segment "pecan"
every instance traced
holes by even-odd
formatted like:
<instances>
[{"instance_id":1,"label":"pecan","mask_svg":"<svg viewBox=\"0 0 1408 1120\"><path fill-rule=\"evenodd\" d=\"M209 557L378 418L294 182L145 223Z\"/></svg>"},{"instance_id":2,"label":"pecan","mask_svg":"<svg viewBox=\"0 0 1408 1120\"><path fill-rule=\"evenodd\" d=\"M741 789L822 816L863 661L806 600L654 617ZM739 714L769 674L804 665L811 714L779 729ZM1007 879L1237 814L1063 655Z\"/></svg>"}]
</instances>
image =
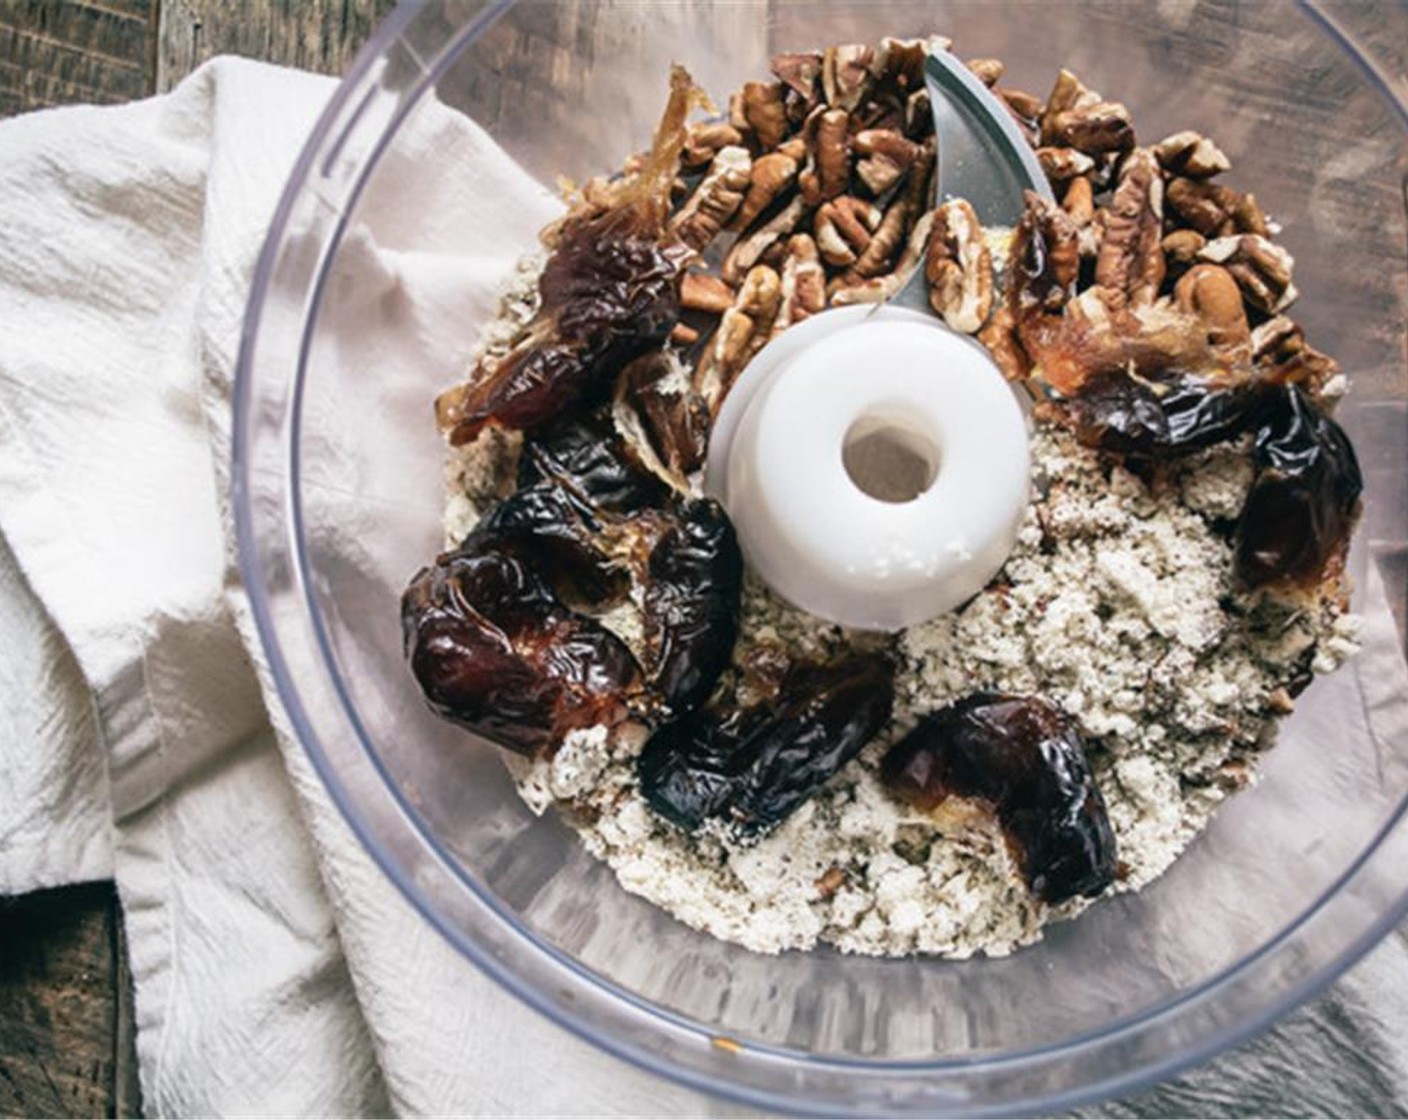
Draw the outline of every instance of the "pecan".
<instances>
[{"instance_id":1,"label":"pecan","mask_svg":"<svg viewBox=\"0 0 1408 1120\"><path fill-rule=\"evenodd\" d=\"M919 156L902 192L890 203L868 243L841 281L841 287L853 286L857 280L878 276L889 270L893 258L904 242L910 225L928 206L929 181L934 160L935 142L932 138L921 147Z\"/></svg>"},{"instance_id":2,"label":"pecan","mask_svg":"<svg viewBox=\"0 0 1408 1120\"><path fill-rule=\"evenodd\" d=\"M883 129L871 129L859 132L854 138L854 147L857 154L863 157L857 164L856 173L872 194L877 197L896 184L910 170L922 147L893 130Z\"/></svg>"},{"instance_id":3,"label":"pecan","mask_svg":"<svg viewBox=\"0 0 1408 1120\"><path fill-rule=\"evenodd\" d=\"M731 223L731 229L746 229L795 182L799 169L799 161L790 154L779 150L758 157L752 164L746 194Z\"/></svg>"},{"instance_id":4,"label":"pecan","mask_svg":"<svg viewBox=\"0 0 1408 1120\"><path fill-rule=\"evenodd\" d=\"M744 140L753 140L753 129L747 118L743 90L738 90L730 95L728 105L728 123L740 136Z\"/></svg>"},{"instance_id":5,"label":"pecan","mask_svg":"<svg viewBox=\"0 0 1408 1120\"><path fill-rule=\"evenodd\" d=\"M1180 278L1174 289L1175 304L1181 309L1200 318L1206 324L1209 341L1216 346L1233 347L1247 345L1250 340L1250 330L1239 285L1228 271L1216 265L1204 263L1195 265Z\"/></svg>"},{"instance_id":6,"label":"pecan","mask_svg":"<svg viewBox=\"0 0 1408 1120\"><path fill-rule=\"evenodd\" d=\"M809 204L816 205L844 194L849 183L850 167L849 113L842 109L833 108L820 111L808 120L807 129L810 134L810 157L808 167L802 174L799 185Z\"/></svg>"},{"instance_id":7,"label":"pecan","mask_svg":"<svg viewBox=\"0 0 1408 1120\"><path fill-rule=\"evenodd\" d=\"M681 164L685 169L696 170L708 166L724 148L741 145L743 138L742 133L726 121L707 121L693 124L689 127L681 157Z\"/></svg>"},{"instance_id":8,"label":"pecan","mask_svg":"<svg viewBox=\"0 0 1408 1120\"><path fill-rule=\"evenodd\" d=\"M680 306L684 309L712 314L721 314L731 306L735 297L735 291L720 278L714 275L688 272L682 277Z\"/></svg>"},{"instance_id":9,"label":"pecan","mask_svg":"<svg viewBox=\"0 0 1408 1120\"><path fill-rule=\"evenodd\" d=\"M713 416L736 378L751 357L767 340L781 305L781 279L773 269L759 265L749 271L733 303L723 315L710 347L696 372L695 384Z\"/></svg>"},{"instance_id":10,"label":"pecan","mask_svg":"<svg viewBox=\"0 0 1408 1120\"><path fill-rule=\"evenodd\" d=\"M823 56L822 81L826 102L830 107L854 111L867 96L873 84L873 76L869 67L876 56L871 46L852 44L827 48Z\"/></svg>"},{"instance_id":11,"label":"pecan","mask_svg":"<svg viewBox=\"0 0 1408 1120\"><path fill-rule=\"evenodd\" d=\"M773 335L824 309L826 302L826 286L825 275L814 238L805 233L797 233L789 239L781 274L781 306L773 327Z\"/></svg>"},{"instance_id":12,"label":"pecan","mask_svg":"<svg viewBox=\"0 0 1408 1120\"><path fill-rule=\"evenodd\" d=\"M684 347L692 346L701 336L698 330L682 322L678 322L672 329L668 337L671 343Z\"/></svg>"},{"instance_id":13,"label":"pecan","mask_svg":"<svg viewBox=\"0 0 1408 1120\"><path fill-rule=\"evenodd\" d=\"M1155 157L1148 149L1136 149L1124 161L1112 203L1106 213L1104 234L1097 257L1095 277L1096 283L1124 297L1121 302L1133 307L1146 306L1155 300L1164 277L1165 263L1161 247L1163 215L1163 183Z\"/></svg>"},{"instance_id":14,"label":"pecan","mask_svg":"<svg viewBox=\"0 0 1408 1120\"><path fill-rule=\"evenodd\" d=\"M1221 184L1197 181L1182 177L1176 177L1167 182L1166 198L1169 209L1181 224L1207 237L1216 236L1231 224L1234 210L1239 200L1236 191Z\"/></svg>"},{"instance_id":15,"label":"pecan","mask_svg":"<svg viewBox=\"0 0 1408 1120\"><path fill-rule=\"evenodd\" d=\"M1024 382L1031 372L1031 362L1024 350L1018 337L1014 315L1008 307L999 305L986 324L977 334L977 339L986 348L1005 378L1012 382Z\"/></svg>"},{"instance_id":16,"label":"pecan","mask_svg":"<svg viewBox=\"0 0 1408 1120\"><path fill-rule=\"evenodd\" d=\"M1075 178L1068 184L1062 200L1062 206L1076 224L1083 229L1090 226L1095 214L1092 186L1088 178ZM1098 248L1098 240L1094 247Z\"/></svg>"},{"instance_id":17,"label":"pecan","mask_svg":"<svg viewBox=\"0 0 1408 1120\"><path fill-rule=\"evenodd\" d=\"M817 102L822 68L822 56L820 52L776 54L771 60L771 69L776 78L785 86L795 92L809 108Z\"/></svg>"},{"instance_id":18,"label":"pecan","mask_svg":"<svg viewBox=\"0 0 1408 1120\"><path fill-rule=\"evenodd\" d=\"M749 187L753 164L746 149L740 146L728 146L721 149L710 164L709 170L690 198L671 220L671 226L686 245L698 252L708 246L739 209L744 200L744 193Z\"/></svg>"},{"instance_id":19,"label":"pecan","mask_svg":"<svg viewBox=\"0 0 1408 1120\"><path fill-rule=\"evenodd\" d=\"M926 247L931 235L935 216L933 212L922 215L911 229L903 251L893 270L888 275L871 277L852 284L845 283L846 277L839 278L831 297L832 306L841 306L863 303L880 303L891 299L904 285L923 262Z\"/></svg>"},{"instance_id":20,"label":"pecan","mask_svg":"<svg viewBox=\"0 0 1408 1120\"><path fill-rule=\"evenodd\" d=\"M844 196L822 206L817 212L814 229L820 254L827 263L838 267L852 265L869 244L882 216L881 210L872 203L850 196Z\"/></svg>"},{"instance_id":21,"label":"pecan","mask_svg":"<svg viewBox=\"0 0 1408 1120\"><path fill-rule=\"evenodd\" d=\"M1256 234L1267 238L1270 234L1270 224L1253 194L1246 193L1239 196L1232 212L1232 221L1238 232Z\"/></svg>"},{"instance_id":22,"label":"pecan","mask_svg":"<svg viewBox=\"0 0 1408 1120\"><path fill-rule=\"evenodd\" d=\"M1172 272L1180 271L1191 266L1206 243L1206 237L1192 229L1181 229L1168 234L1164 237L1161 246L1165 255L1167 269Z\"/></svg>"},{"instance_id":23,"label":"pecan","mask_svg":"<svg viewBox=\"0 0 1408 1120\"><path fill-rule=\"evenodd\" d=\"M725 258L721 268L724 279L730 283L737 283L744 274L756 264L767 250L782 237L792 232L806 211L806 204L800 195L795 195L789 203L771 219L736 241Z\"/></svg>"},{"instance_id":24,"label":"pecan","mask_svg":"<svg viewBox=\"0 0 1408 1120\"><path fill-rule=\"evenodd\" d=\"M925 271L931 305L952 329L970 334L980 330L992 312L994 300L994 285L991 255L975 212L966 200L952 199L938 207L928 247Z\"/></svg>"},{"instance_id":25,"label":"pecan","mask_svg":"<svg viewBox=\"0 0 1408 1120\"><path fill-rule=\"evenodd\" d=\"M1208 179L1230 169L1230 162L1225 154L1210 140L1193 131L1181 131L1166 138L1153 146L1152 151L1167 174L1197 180Z\"/></svg>"},{"instance_id":26,"label":"pecan","mask_svg":"<svg viewBox=\"0 0 1408 1120\"><path fill-rule=\"evenodd\" d=\"M847 881L847 876L845 871L841 866L832 865L822 876L815 880L814 885L820 899L824 900L833 897Z\"/></svg>"},{"instance_id":27,"label":"pecan","mask_svg":"<svg viewBox=\"0 0 1408 1120\"><path fill-rule=\"evenodd\" d=\"M903 125L906 136L917 141L921 141L933 133L934 124L931 105L927 89L920 88L907 96L903 112Z\"/></svg>"},{"instance_id":28,"label":"pecan","mask_svg":"<svg viewBox=\"0 0 1408 1120\"><path fill-rule=\"evenodd\" d=\"M1095 161L1088 155L1073 148L1057 147L1042 147L1037 149L1036 154L1042 170L1053 183L1059 183L1089 174L1095 169Z\"/></svg>"},{"instance_id":29,"label":"pecan","mask_svg":"<svg viewBox=\"0 0 1408 1120\"><path fill-rule=\"evenodd\" d=\"M1302 328L1287 317L1278 315L1261 324L1251 332L1252 359L1265 377L1283 383L1305 384L1313 394L1318 394L1338 372L1338 365L1333 359L1309 346L1305 341Z\"/></svg>"},{"instance_id":30,"label":"pecan","mask_svg":"<svg viewBox=\"0 0 1408 1120\"><path fill-rule=\"evenodd\" d=\"M1209 241L1198 254L1200 260L1223 265L1238 283L1248 304L1267 314L1277 314L1293 303L1298 294L1292 281L1293 258L1287 251L1260 235L1244 234Z\"/></svg>"},{"instance_id":31,"label":"pecan","mask_svg":"<svg viewBox=\"0 0 1408 1120\"><path fill-rule=\"evenodd\" d=\"M1091 106L1103 100L1099 94L1090 90L1070 71L1063 68L1059 72L1047 101L1042 117L1043 131L1046 127L1046 118L1072 109Z\"/></svg>"},{"instance_id":32,"label":"pecan","mask_svg":"<svg viewBox=\"0 0 1408 1120\"><path fill-rule=\"evenodd\" d=\"M946 51L952 42L943 36L932 36L927 39L900 39L892 37L883 38L870 63L870 72L881 86L895 89L904 93L924 86L924 66L929 50Z\"/></svg>"},{"instance_id":33,"label":"pecan","mask_svg":"<svg viewBox=\"0 0 1408 1120\"><path fill-rule=\"evenodd\" d=\"M742 88L742 112L747 123L756 135L759 145L765 150L770 150L778 146L786 136L789 128L783 100L782 85L777 82L749 81Z\"/></svg>"},{"instance_id":34,"label":"pecan","mask_svg":"<svg viewBox=\"0 0 1408 1120\"><path fill-rule=\"evenodd\" d=\"M1066 212L1032 191L1026 191L1024 213L1017 226L1008 263L1007 296L1020 330L1040 318L1060 315L1073 294L1080 269L1079 230Z\"/></svg>"},{"instance_id":35,"label":"pecan","mask_svg":"<svg viewBox=\"0 0 1408 1120\"><path fill-rule=\"evenodd\" d=\"M1024 91L1004 87L994 90L998 96L1019 119L1025 123L1037 122L1043 111L1043 103L1039 97Z\"/></svg>"},{"instance_id":36,"label":"pecan","mask_svg":"<svg viewBox=\"0 0 1408 1120\"><path fill-rule=\"evenodd\" d=\"M1005 73L1005 66L1000 60L993 58L975 58L967 61L965 65L986 87L993 88Z\"/></svg>"},{"instance_id":37,"label":"pecan","mask_svg":"<svg viewBox=\"0 0 1408 1120\"><path fill-rule=\"evenodd\" d=\"M1127 151L1134 146L1135 138L1128 109L1121 103L1104 101L1051 114L1049 108L1043 119L1041 138L1043 146L1062 146L1074 148L1089 155Z\"/></svg>"}]
</instances>

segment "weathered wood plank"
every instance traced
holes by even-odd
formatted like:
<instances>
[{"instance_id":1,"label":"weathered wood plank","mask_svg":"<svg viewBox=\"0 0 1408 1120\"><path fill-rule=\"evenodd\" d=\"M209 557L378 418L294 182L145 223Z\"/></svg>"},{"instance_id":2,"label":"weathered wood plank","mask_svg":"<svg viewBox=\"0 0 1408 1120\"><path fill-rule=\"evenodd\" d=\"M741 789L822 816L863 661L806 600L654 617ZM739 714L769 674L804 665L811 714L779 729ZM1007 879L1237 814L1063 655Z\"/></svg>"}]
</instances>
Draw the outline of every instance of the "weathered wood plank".
<instances>
[{"instance_id":1,"label":"weathered wood plank","mask_svg":"<svg viewBox=\"0 0 1408 1120\"><path fill-rule=\"evenodd\" d=\"M0 115L71 102L114 102L145 96L155 87L154 46L155 40L154 0L130 0L124 3L100 0L0 0L0 102Z\"/></svg>"},{"instance_id":2,"label":"weathered wood plank","mask_svg":"<svg viewBox=\"0 0 1408 1120\"><path fill-rule=\"evenodd\" d=\"M0 900L0 1115L105 1116L135 1114L138 1109L131 1031L119 1030L121 1016L131 1017L126 994L127 981L119 950L120 913L112 884L93 884Z\"/></svg>"},{"instance_id":3,"label":"weathered wood plank","mask_svg":"<svg viewBox=\"0 0 1408 1120\"><path fill-rule=\"evenodd\" d=\"M225 0L164 0L160 7L155 88L164 92L209 58L226 52L329 74L340 74L381 18L394 6L394 0L247 0L240 4Z\"/></svg>"}]
</instances>

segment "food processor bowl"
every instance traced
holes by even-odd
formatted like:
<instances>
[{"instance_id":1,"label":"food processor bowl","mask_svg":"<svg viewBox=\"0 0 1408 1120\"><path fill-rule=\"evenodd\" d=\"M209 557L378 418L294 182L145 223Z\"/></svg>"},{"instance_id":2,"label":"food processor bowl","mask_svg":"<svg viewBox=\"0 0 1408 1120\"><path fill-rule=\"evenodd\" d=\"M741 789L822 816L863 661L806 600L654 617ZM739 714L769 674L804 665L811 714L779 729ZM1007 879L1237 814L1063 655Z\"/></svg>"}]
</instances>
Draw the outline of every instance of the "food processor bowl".
<instances>
[{"instance_id":1,"label":"food processor bowl","mask_svg":"<svg viewBox=\"0 0 1408 1120\"><path fill-rule=\"evenodd\" d=\"M1239 1041L1323 987L1401 919L1408 906L1408 724L1401 633L1408 512L1408 371L1405 367L1406 8L1386 5L1163 2L1156 5L984 3L519 4L430 0L398 7L358 58L310 137L277 208L250 295L236 390L233 476L241 569L275 681L301 743L363 844L408 899L467 957L532 1006L606 1050L673 1079L764 1107L819 1113L1041 1112L1141 1086ZM1350 560L1367 652L1307 690L1254 787L1228 800L1183 857L1143 892L1108 899L1007 958L881 960L821 951L764 956L710 938L624 890L553 812L538 818L518 799L497 749L432 716L403 662L397 600L407 579L441 548L444 446L431 417L433 396L459 379L488 311L465 315L455 296L478 251L443 214L397 202L398 192L443 174L432 139L450 115L469 115L527 172L544 183L606 172L647 144L676 58L716 97L766 72L773 51L934 32L951 35L961 56L1003 58L1009 85L1044 94L1062 65L1129 107L1145 143L1188 127L1213 137L1232 159L1231 183L1251 191L1282 226L1302 296L1294 312L1314 346L1337 357L1353 386L1338 415L1356 442L1366 478L1366 510ZM388 325L402 295L391 281L363 297L355 281L399 254L446 261L443 315L463 317L452 354L404 345ZM474 179L442 184L473 199Z\"/></svg>"}]
</instances>

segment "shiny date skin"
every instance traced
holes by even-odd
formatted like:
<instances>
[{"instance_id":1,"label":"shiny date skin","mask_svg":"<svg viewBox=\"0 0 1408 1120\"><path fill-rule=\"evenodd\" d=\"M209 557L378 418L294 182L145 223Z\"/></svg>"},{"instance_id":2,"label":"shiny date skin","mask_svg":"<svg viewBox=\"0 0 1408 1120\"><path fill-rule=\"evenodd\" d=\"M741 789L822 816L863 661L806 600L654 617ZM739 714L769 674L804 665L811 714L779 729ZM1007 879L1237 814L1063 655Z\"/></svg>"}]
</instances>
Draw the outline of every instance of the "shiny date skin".
<instances>
[{"instance_id":1,"label":"shiny date skin","mask_svg":"<svg viewBox=\"0 0 1408 1120\"><path fill-rule=\"evenodd\" d=\"M889 722L893 701L893 672L887 661L875 656L859 656L828 665L799 665L788 673L777 696L748 708L723 713L707 707L659 728L647 743L637 764L642 793L653 811L686 831L694 832L710 821L716 821L740 837L757 837L773 829L795 811L864 747Z\"/></svg>"},{"instance_id":2,"label":"shiny date skin","mask_svg":"<svg viewBox=\"0 0 1408 1120\"><path fill-rule=\"evenodd\" d=\"M462 551L446 554L415 576L402 599L403 635L411 667L431 708L443 717L518 753L532 754L558 742L568 731L601 723L614 724L625 716L627 702L641 689L640 667L623 643L598 623L565 608L544 580L530 565L509 553L493 550L480 554Z\"/></svg>"},{"instance_id":3,"label":"shiny date skin","mask_svg":"<svg viewBox=\"0 0 1408 1120\"><path fill-rule=\"evenodd\" d=\"M1308 586L1322 579L1330 562L1344 552L1358 515L1363 483L1358 461L1347 435L1335 421L1323 415L1307 395L1296 386L1279 386L1257 432L1254 457L1258 472L1239 521L1235 541L1235 566L1240 583L1249 588L1286 583Z\"/></svg>"},{"instance_id":4,"label":"shiny date skin","mask_svg":"<svg viewBox=\"0 0 1408 1120\"><path fill-rule=\"evenodd\" d=\"M929 715L888 751L882 763L882 776L889 789L920 810L933 811L951 797L981 803L995 815L1023 879L1034 898L1053 905L1080 895L1097 896L1113 881L1116 867L1116 844L1103 801L1076 731L1058 710L1035 698L978 693Z\"/></svg>"}]
</instances>

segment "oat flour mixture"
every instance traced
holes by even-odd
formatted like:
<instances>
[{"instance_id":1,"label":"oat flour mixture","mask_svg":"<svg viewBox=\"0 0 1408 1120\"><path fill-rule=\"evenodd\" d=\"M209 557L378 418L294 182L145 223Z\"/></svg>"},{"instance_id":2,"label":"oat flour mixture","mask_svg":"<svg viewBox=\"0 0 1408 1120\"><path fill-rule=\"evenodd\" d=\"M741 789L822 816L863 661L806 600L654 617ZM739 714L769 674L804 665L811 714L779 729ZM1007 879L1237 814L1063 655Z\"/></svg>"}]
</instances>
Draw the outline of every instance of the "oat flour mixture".
<instances>
[{"instance_id":1,"label":"oat flour mixture","mask_svg":"<svg viewBox=\"0 0 1408 1120\"><path fill-rule=\"evenodd\" d=\"M500 743L528 806L559 811L626 887L707 933L767 953L827 944L876 955L1008 953L1108 892L1139 889L1167 869L1228 795L1244 787L1311 676L1333 670L1356 649L1342 565L1360 487L1352 450L1329 415L1346 384L1284 313L1295 296L1290 261L1255 198L1221 183L1230 161L1211 141L1189 131L1142 147L1126 112L1062 71L1046 101L1003 87L1001 63L978 59L968 65L1008 105L1033 144L1060 204L1031 197L1017 230L983 230L961 199L930 206L931 127L920 69L927 44L889 41L777 57L772 81L750 82L713 118L680 74L654 146L614 181L588 183L540 252L526 257L480 342L468 382L436 403L450 444L445 555L415 578L403 604L412 668L436 710ZM1032 496L1015 549L989 586L959 610L896 634L849 632L787 605L738 564L726 516L699 497L699 469L712 415L749 358L788 326L829 306L886 300L922 269L936 315L980 340L1033 403ZM630 296L607 308L598 294L613 283Z\"/></svg>"}]
</instances>

